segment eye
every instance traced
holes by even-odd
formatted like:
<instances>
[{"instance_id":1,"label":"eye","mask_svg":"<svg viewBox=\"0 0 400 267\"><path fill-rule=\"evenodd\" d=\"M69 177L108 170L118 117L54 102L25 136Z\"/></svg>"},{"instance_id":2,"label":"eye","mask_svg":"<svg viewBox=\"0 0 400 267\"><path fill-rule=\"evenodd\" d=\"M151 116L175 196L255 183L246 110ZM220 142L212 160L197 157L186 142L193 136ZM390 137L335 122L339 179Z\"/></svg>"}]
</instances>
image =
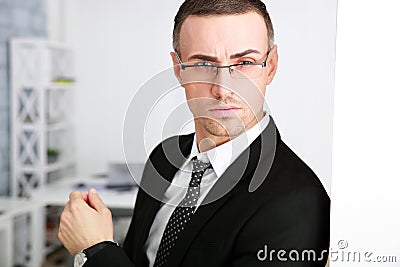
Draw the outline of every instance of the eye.
<instances>
[{"instance_id":1,"label":"eye","mask_svg":"<svg viewBox=\"0 0 400 267\"><path fill-rule=\"evenodd\" d=\"M208 66L213 66L213 64L209 62L198 62L193 64L196 66L201 66L199 67Z\"/></svg>"},{"instance_id":2,"label":"eye","mask_svg":"<svg viewBox=\"0 0 400 267\"><path fill-rule=\"evenodd\" d=\"M251 65L254 63L252 61L244 60L240 62L239 63L239 64L244 65Z\"/></svg>"}]
</instances>

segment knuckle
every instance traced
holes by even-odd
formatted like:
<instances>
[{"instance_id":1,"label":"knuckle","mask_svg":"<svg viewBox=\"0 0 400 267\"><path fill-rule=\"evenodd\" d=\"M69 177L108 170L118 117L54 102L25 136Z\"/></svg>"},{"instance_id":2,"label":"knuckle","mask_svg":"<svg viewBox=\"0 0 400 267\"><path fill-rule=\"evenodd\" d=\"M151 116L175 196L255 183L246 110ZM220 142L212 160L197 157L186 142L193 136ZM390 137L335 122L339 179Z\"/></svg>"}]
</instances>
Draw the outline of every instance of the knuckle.
<instances>
[{"instance_id":1,"label":"knuckle","mask_svg":"<svg viewBox=\"0 0 400 267\"><path fill-rule=\"evenodd\" d=\"M73 199L75 197L80 195L80 192L78 191L74 191L69 194L69 199Z\"/></svg>"},{"instance_id":2,"label":"knuckle","mask_svg":"<svg viewBox=\"0 0 400 267\"><path fill-rule=\"evenodd\" d=\"M60 218L60 225L65 225L63 224L67 223L68 219L70 214L69 211L65 211L61 213Z\"/></svg>"},{"instance_id":3,"label":"knuckle","mask_svg":"<svg viewBox=\"0 0 400 267\"><path fill-rule=\"evenodd\" d=\"M66 213L67 212L63 211L60 216L60 224L64 222L66 218L65 219L66 215Z\"/></svg>"},{"instance_id":4,"label":"knuckle","mask_svg":"<svg viewBox=\"0 0 400 267\"><path fill-rule=\"evenodd\" d=\"M71 201L70 206L70 211L73 213L79 213L80 209L81 209L81 207L80 203L79 203L75 201Z\"/></svg>"},{"instance_id":5,"label":"knuckle","mask_svg":"<svg viewBox=\"0 0 400 267\"><path fill-rule=\"evenodd\" d=\"M60 227L57 235L59 240L63 242L63 236L61 228Z\"/></svg>"},{"instance_id":6,"label":"knuckle","mask_svg":"<svg viewBox=\"0 0 400 267\"><path fill-rule=\"evenodd\" d=\"M106 208L105 207L102 211L103 214L108 217L112 217L112 213L110 209Z\"/></svg>"},{"instance_id":7,"label":"knuckle","mask_svg":"<svg viewBox=\"0 0 400 267\"><path fill-rule=\"evenodd\" d=\"M63 210L62 213L66 213L69 212L71 204L71 201L68 201Z\"/></svg>"}]
</instances>

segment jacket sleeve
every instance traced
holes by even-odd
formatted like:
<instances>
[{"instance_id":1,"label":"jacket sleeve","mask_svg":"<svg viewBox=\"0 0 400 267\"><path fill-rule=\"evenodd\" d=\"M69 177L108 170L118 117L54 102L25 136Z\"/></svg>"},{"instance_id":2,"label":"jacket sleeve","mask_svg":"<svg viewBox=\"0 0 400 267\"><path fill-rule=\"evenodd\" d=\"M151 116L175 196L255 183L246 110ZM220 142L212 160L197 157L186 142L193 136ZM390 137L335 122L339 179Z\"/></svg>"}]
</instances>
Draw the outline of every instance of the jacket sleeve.
<instances>
[{"instance_id":1,"label":"jacket sleeve","mask_svg":"<svg viewBox=\"0 0 400 267\"><path fill-rule=\"evenodd\" d=\"M113 246L107 246L95 254L85 262L84 267L134 267L134 265L130 260L124 251L121 247Z\"/></svg>"},{"instance_id":2,"label":"jacket sleeve","mask_svg":"<svg viewBox=\"0 0 400 267\"><path fill-rule=\"evenodd\" d=\"M329 251L330 213L330 201L324 189L309 186L287 194L278 197L272 201L263 204L242 229L238 237L234 254L233 266L240 267L266 266L271 267L322 267L326 265Z\"/></svg>"}]
</instances>

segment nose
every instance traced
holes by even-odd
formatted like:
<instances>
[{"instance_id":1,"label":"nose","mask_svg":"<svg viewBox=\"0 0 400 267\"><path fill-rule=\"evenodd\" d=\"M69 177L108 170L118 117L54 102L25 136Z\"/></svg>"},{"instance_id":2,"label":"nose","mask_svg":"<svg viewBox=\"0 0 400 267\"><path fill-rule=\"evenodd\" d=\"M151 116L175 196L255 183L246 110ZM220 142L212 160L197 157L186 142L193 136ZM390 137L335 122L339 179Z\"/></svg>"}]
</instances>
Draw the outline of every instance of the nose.
<instances>
[{"instance_id":1,"label":"nose","mask_svg":"<svg viewBox=\"0 0 400 267\"><path fill-rule=\"evenodd\" d=\"M217 75L211 88L211 92L214 96L223 98L227 95L232 94L232 79L230 75L230 71L229 68L220 68Z\"/></svg>"}]
</instances>

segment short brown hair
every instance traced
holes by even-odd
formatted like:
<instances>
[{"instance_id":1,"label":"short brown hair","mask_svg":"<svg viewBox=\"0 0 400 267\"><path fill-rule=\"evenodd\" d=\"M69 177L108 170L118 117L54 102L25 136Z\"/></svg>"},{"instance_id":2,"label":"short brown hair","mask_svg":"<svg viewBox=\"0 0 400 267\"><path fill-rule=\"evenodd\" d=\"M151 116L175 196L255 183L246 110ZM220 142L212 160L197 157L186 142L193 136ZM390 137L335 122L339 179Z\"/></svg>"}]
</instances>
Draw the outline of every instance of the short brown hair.
<instances>
[{"instance_id":1,"label":"short brown hair","mask_svg":"<svg viewBox=\"0 0 400 267\"><path fill-rule=\"evenodd\" d=\"M255 12L261 15L264 19L267 27L269 42L269 50L274 46L274 29L268 12L264 3L260 0L186 0L180 7L175 17L174 23L173 40L173 48L177 51L179 51L180 32L181 32L182 25L186 18L192 15L202 16L221 15L237 15L251 12Z\"/></svg>"}]
</instances>

